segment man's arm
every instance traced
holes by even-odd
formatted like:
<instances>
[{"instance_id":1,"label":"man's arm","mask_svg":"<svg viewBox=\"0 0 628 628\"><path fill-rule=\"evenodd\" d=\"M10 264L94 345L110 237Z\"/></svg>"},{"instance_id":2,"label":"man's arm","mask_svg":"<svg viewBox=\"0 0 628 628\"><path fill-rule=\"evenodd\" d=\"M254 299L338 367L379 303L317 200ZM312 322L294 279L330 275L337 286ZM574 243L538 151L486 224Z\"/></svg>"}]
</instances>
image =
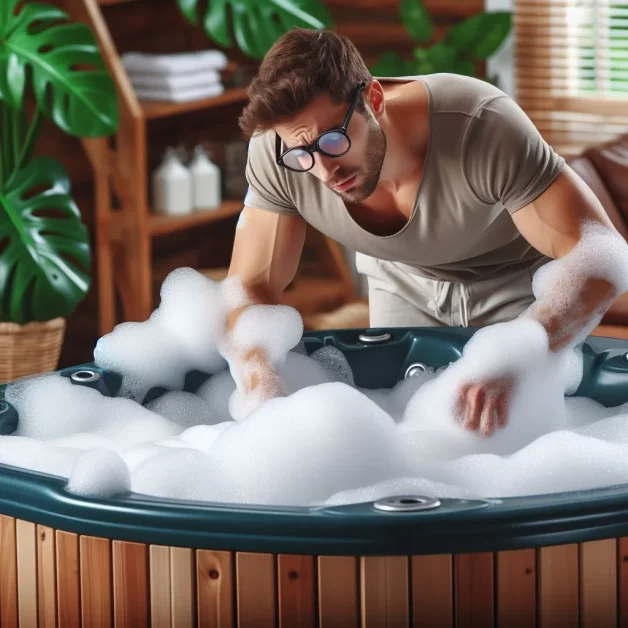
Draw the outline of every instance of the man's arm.
<instances>
[{"instance_id":1,"label":"man's arm","mask_svg":"<svg viewBox=\"0 0 628 628\"><path fill-rule=\"evenodd\" d=\"M569 166L565 165L561 173L549 188L532 203L512 214L513 221L521 233L531 245L548 257L555 259L563 258L579 243L588 225L595 224L599 229L608 230L608 235L620 237L597 197L584 182ZM528 314L540 322L547 331L550 349L556 351L564 347L590 323L593 315L600 315L607 310L621 293L610 278L589 276L583 271L581 277L574 277L571 273L557 277L552 285L530 307ZM587 251L590 256L604 256L604 251ZM566 296L556 299L558 294Z\"/></svg>"},{"instance_id":2,"label":"man's arm","mask_svg":"<svg viewBox=\"0 0 628 628\"><path fill-rule=\"evenodd\" d=\"M245 207L241 215L236 232L229 271L229 277L238 276L253 300L263 303L277 303L285 289L293 279L296 273L303 248L307 224L301 216L289 215Z\"/></svg>"},{"instance_id":3,"label":"man's arm","mask_svg":"<svg viewBox=\"0 0 628 628\"><path fill-rule=\"evenodd\" d=\"M602 316L618 296L626 290L626 280L614 281L613 274L624 274L619 267L628 268L628 252L617 246L617 239L621 239L598 199L584 181L566 164L562 171L548 188L532 202L511 214L516 226L529 243L543 254L556 260L564 258L578 245L583 245L580 257L555 273L536 300L524 314L538 321L547 332L549 349L555 352L569 345L573 339ZM513 377L506 375L500 379L464 384L456 395L456 411L467 429L483 431L489 437L497 426L505 426L514 383ZM609 234L597 239L593 246L587 243L590 225L596 226L597 234ZM596 266L603 268L605 272L590 272Z\"/></svg>"},{"instance_id":4,"label":"man's arm","mask_svg":"<svg viewBox=\"0 0 628 628\"><path fill-rule=\"evenodd\" d=\"M283 292L296 274L305 239L306 224L301 216L281 214L245 206L237 228L228 276L240 281L246 293L246 303L228 306L222 350L229 363L240 392L248 401L249 412L264 400L282 394L282 384L262 347L253 347L244 351L230 342L230 336L241 314L256 304L278 304Z\"/></svg>"}]
</instances>

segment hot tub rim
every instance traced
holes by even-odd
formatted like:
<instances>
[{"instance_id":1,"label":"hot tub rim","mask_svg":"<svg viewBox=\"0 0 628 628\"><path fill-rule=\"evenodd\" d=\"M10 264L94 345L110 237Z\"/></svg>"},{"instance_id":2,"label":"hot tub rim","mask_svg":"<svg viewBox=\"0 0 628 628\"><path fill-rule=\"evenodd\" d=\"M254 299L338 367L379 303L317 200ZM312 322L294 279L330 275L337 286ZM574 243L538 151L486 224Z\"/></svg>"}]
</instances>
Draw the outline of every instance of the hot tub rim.
<instances>
[{"instance_id":1,"label":"hot tub rim","mask_svg":"<svg viewBox=\"0 0 628 628\"><path fill-rule=\"evenodd\" d=\"M66 479L0 464L0 513L76 533L119 540L220 550L341 555L397 555L509 550L617 537L628 533L628 485L547 495L509 498L470 503L456 511L446 507L434 511L408 514L376 512L370 503L352 506L319 509L297 508L293 509L249 507L238 504L219 506L131 495L115 499L101 500L72 495L65 490ZM350 330L307 332L303 338L318 347L332 342L351 345L361 332L374 333L379 330ZM425 336L440 337L444 331L431 328L394 328L390 342L400 344L419 332ZM469 328L448 328L446 333L458 351L477 330ZM95 366L93 362L61 370L68 372ZM609 338L625 352L628 342ZM449 505L460 500L442 500Z\"/></svg>"},{"instance_id":2,"label":"hot tub rim","mask_svg":"<svg viewBox=\"0 0 628 628\"><path fill-rule=\"evenodd\" d=\"M317 509L256 507L182 502L132 495L111 499L86 498L66 492L64 479L0 465L0 514L78 534L124 541L215 550L318 555L411 555L523 549L628 536L628 484L612 488L525 498L507 498L503 500L472 501L443 499L443 509L416 513L384 513L374 510L371 503Z\"/></svg>"}]
</instances>

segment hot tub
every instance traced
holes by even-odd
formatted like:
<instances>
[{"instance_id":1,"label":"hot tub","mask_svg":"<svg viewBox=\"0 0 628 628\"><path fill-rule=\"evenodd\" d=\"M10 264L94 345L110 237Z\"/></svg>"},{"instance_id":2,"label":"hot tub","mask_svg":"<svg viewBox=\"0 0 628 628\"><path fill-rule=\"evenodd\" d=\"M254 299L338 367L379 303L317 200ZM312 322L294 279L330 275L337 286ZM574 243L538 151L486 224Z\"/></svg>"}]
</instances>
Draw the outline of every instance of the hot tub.
<instances>
[{"instance_id":1,"label":"hot tub","mask_svg":"<svg viewBox=\"0 0 628 628\"><path fill-rule=\"evenodd\" d=\"M470 501L416 495L334 508L278 508L212 505L157 499L135 494L104 500L79 497L64 490L65 479L0 465L0 622L1 628L43 626L253 626L431 626L614 626L628 623L628 538L628 492L625 487L534 497ZM392 329L309 332L304 341L309 352L329 343L340 348L350 360L358 386L387 387L422 365L437 367L457 360L473 329ZM577 392L612 407L628 401L628 342L590 337L584 348L584 377ZM116 391L116 377L89 364L61 371L76 383ZM0 408L5 433L16 427L6 404ZM187 377L186 390L193 390L203 378L198 372Z\"/></svg>"}]
</instances>

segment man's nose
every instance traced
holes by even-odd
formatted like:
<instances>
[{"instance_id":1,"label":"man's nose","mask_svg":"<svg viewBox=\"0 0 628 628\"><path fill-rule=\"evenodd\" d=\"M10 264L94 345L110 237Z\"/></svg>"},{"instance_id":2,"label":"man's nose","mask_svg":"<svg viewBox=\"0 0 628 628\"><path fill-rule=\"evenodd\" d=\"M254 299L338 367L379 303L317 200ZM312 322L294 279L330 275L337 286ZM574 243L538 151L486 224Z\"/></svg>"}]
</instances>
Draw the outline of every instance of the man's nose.
<instances>
[{"instance_id":1,"label":"man's nose","mask_svg":"<svg viewBox=\"0 0 628 628\"><path fill-rule=\"evenodd\" d=\"M316 167L318 171L319 177L324 183L332 179L339 166L336 158L329 157L316 152L315 159Z\"/></svg>"}]
</instances>

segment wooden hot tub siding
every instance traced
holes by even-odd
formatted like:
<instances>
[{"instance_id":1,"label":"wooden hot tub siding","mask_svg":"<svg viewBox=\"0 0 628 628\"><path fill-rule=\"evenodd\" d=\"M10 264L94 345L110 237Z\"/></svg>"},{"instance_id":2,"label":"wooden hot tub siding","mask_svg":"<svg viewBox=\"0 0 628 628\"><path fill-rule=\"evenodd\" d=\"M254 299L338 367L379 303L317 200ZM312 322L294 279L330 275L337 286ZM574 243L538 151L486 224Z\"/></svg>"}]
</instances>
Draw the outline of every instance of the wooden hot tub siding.
<instances>
[{"instance_id":1,"label":"wooden hot tub siding","mask_svg":"<svg viewBox=\"0 0 628 628\"><path fill-rule=\"evenodd\" d=\"M475 628L486 626L521 626L601 628L628 624L628 537L535 549L470 554L387 557L341 557L278 555L201 550L116 541L71 533L0 515L0 627L7 628L46 626L98 628L104 626L135 628L143 626L187 628L194 626L290 627L294 626L351 627L453 626Z\"/></svg>"}]
</instances>

